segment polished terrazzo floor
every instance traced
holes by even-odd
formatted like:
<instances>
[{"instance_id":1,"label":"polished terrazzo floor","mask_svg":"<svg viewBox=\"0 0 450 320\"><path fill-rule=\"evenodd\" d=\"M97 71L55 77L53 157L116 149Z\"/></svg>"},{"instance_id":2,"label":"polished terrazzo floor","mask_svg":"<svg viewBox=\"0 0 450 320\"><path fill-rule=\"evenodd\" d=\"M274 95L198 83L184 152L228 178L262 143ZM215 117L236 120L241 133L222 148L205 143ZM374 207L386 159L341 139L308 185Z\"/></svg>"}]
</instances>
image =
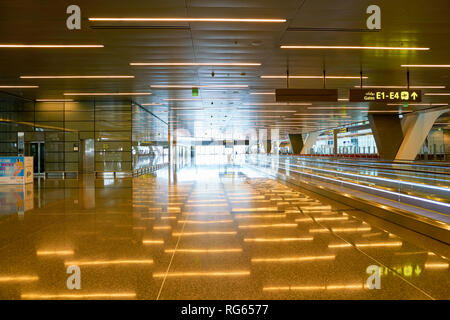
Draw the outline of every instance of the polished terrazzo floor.
<instances>
[{"instance_id":1,"label":"polished terrazzo floor","mask_svg":"<svg viewBox=\"0 0 450 320\"><path fill-rule=\"evenodd\" d=\"M432 241L423 241L398 227L354 209L289 185L282 184L249 167L226 165L201 165L174 169L164 168L153 175L122 179L95 179L90 176L64 180L36 179L33 187L26 190L2 189L1 194L4 200L0 218L0 299L450 299L449 258L441 244L436 251ZM381 289L368 290L366 268L377 264L381 269ZM81 290L69 290L66 285L69 265L78 265L81 271Z\"/></svg>"}]
</instances>

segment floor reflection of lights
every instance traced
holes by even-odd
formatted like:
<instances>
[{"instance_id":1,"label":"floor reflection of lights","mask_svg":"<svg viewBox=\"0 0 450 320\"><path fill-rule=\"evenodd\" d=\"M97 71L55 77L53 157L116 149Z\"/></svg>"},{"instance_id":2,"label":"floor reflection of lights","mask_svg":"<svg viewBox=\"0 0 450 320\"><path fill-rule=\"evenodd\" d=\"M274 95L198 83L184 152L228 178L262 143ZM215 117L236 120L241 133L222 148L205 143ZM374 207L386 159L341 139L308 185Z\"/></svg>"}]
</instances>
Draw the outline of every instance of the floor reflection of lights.
<instances>
[{"instance_id":1,"label":"floor reflection of lights","mask_svg":"<svg viewBox=\"0 0 450 320\"><path fill-rule=\"evenodd\" d=\"M227 176L210 175L208 179L175 185L151 176L132 179L133 187L129 193L115 186L95 193L96 204L90 212L96 215L77 215L75 219L39 234L31 240L32 250L17 251L33 263L23 265L10 260L19 267L4 268L0 260L0 286L8 286L8 290L0 292L14 292L14 298L31 299L198 299L255 299L288 297L293 299L328 298L334 299L366 298L364 282L367 277L366 268L372 264L383 263L382 295L390 299L424 298L420 290L429 291L433 297L449 298L447 289L449 261L433 252L433 248L421 248L373 223L365 223L352 209L305 192L261 175L251 179L244 176L232 179ZM67 277L65 268L74 263L82 268L82 292L65 292L44 282L54 278L46 270L59 270ZM66 205L65 212L70 217L84 211ZM34 269L35 264L45 264L45 268ZM98 199L106 194L106 200ZM404 274L397 270L408 270Z\"/></svg>"},{"instance_id":2,"label":"floor reflection of lights","mask_svg":"<svg viewBox=\"0 0 450 320\"><path fill-rule=\"evenodd\" d=\"M250 275L250 271L202 271L200 272L178 272L158 273L154 273L153 276L154 278L173 277L235 277L248 276Z\"/></svg>"},{"instance_id":3,"label":"floor reflection of lights","mask_svg":"<svg viewBox=\"0 0 450 320\"><path fill-rule=\"evenodd\" d=\"M327 255L325 256L313 256L287 257L265 258L253 258L252 257L251 262L256 263L270 262L274 263L279 262L279 263L298 262L320 261L329 260L334 260L336 256L334 255Z\"/></svg>"},{"instance_id":4,"label":"floor reflection of lights","mask_svg":"<svg viewBox=\"0 0 450 320\"><path fill-rule=\"evenodd\" d=\"M347 284L343 285L338 285L316 286L291 286L269 287L264 287L263 290L266 291L304 291L325 290L355 290L364 289L364 285L362 284Z\"/></svg>"}]
</instances>

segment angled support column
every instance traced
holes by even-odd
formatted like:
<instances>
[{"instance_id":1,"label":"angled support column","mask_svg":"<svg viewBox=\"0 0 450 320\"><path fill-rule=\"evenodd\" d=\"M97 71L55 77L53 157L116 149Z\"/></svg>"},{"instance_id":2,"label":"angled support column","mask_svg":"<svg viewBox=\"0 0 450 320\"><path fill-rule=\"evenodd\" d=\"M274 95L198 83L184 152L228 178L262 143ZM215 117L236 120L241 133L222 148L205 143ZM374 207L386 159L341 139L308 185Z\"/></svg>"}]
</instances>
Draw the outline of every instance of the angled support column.
<instances>
[{"instance_id":1,"label":"angled support column","mask_svg":"<svg viewBox=\"0 0 450 320\"><path fill-rule=\"evenodd\" d=\"M288 134L289 140L292 148L293 154L300 154L304 145L302 135L300 134Z\"/></svg>"},{"instance_id":2,"label":"angled support column","mask_svg":"<svg viewBox=\"0 0 450 320\"><path fill-rule=\"evenodd\" d=\"M401 119L399 119L398 115L374 114L370 114L368 117L370 125L377 147L381 159L390 160L396 159L395 158L403 140L403 133L401 123Z\"/></svg>"},{"instance_id":3,"label":"angled support column","mask_svg":"<svg viewBox=\"0 0 450 320\"><path fill-rule=\"evenodd\" d=\"M334 129L336 130L333 130L333 153L334 157L337 157L338 153L338 148L337 143L338 145L338 140L337 133L338 135L338 130Z\"/></svg>"},{"instance_id":4,"label":"angled support column","mask_svg":"<svg viewBox=\"0 0 450 320\"><path fill-rule=\"evenodd\" d=\"M407 116L403 124L404 138L395 157L395 160L414 160L423 144L433 125L437 118L444 113L449 111L449 109L444 109L442 110L419 112L414 113Z\"/></svg>"},{"instance_id":5,"label":"angled support column","mask_svg":"<svg viewBox=\"0 0 450 320\"><path fill-rule=\"evenodd\" d=\"M307 136L304 142L303 148L302 148L300 153L303 154L308 154L309 150L312 148L316 141L319 135L319 132L310 132Z\"/></svg>"}]
</instances>

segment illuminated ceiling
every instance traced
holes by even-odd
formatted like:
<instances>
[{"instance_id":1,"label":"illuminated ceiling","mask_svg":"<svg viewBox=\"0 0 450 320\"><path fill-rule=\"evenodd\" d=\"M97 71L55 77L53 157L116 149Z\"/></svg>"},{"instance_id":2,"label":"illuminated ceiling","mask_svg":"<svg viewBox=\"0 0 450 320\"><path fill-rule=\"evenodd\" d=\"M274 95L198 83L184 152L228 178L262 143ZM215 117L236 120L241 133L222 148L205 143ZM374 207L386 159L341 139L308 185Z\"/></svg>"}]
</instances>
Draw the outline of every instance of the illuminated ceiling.
<instances>
[{"instance_id":1,"label":"illuminated ceiling","mask_svg":"<svg viewBox=\"0 0 450 320\"><path fill-rule=\"evenodd\" d=\"M280 128L281 132L306 132L367 119L367 109L397 111L429 108L448 103L449 95L423 96L423 104L405 107L397 105L347 103L348 90L360 84L360 71L365 86L406 86L406 65L441 65L441 67L410 66L410 85L415 86L439 86L439 89L423 88L422 93L450 93L450 84L448 63L450 24L448 17L449 1L439 0L428 6L421 1L376 1L381 8L382 31L375 31L366 29L366 8L373 2L357 0L337 1L314 0L295 1L291 0L187 1L175 0L159 1L137 0L126 6L119 0L78 1L82 17L81 30L67 30L66 25L66 2L4 1L0 4L2 15L0 22L0 50L1 85L0 91L30 99L131 99L168 121L173 122L172 127L197 128ZM286 87L286 68L291 76L290 87L307 88L323 88L323 70L326 74L326 88L339 88L339 103L314 103L310 105L274 105L274 89ZM174 18L286 19L286 21L226 21L106 21L88 20L95 17ZM431 48L426 50L286 49L281 49L281 45L310 46L362 46ZM43 45L93 45L98 47L86 48L20 48L1 47L2 44ZM191 86L199 87L199 96L193 96ZM32 88L11 88L11 86L39 86ZM146 95L127 95L140 92ZM104 93L115 93L111 98Z\"/></svg>"}]
</instances>

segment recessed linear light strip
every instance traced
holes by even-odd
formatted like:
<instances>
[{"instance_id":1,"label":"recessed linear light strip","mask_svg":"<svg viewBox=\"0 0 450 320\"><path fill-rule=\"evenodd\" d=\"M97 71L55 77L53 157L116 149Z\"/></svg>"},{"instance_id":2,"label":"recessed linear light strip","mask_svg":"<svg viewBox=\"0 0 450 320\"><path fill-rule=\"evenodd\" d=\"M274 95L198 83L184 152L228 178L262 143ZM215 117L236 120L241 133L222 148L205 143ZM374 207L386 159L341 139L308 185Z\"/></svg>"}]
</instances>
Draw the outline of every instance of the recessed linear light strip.
<instances>
[{"instance_id":1,"label":"recessed linear light strip","mask_svg":"<svg viewBox=\"0 0 450 320\"><path fill-rule=\"evenodd\" d=\"M283 45L279 48L286 49L345 49L368 50L428 50L431 48L425 47L396 47L374 46L327 46L305 45Z\"/></svg>"},{"instance_id":2,"label":"recessed linear light strip","mask_svg":"<svg viewBox=\"0 0 450 320\"><path fill-rule=\"evenodd\" d=\"M239 108L235 111L248 112L252 112L261 113L259 112L266 113L294 113L298 111L294 110L268 110L250 109L243 109Z\"/></svg>"},{"instance_id":3,"label":"recessed linear light strip","mask_svg":"<svg viewBox=\"0 0 450 320\"><path fill-rule=\"evenodd\" d=\"M351 107L343 106L341 107L309 107L306 109L311 110L345 110L367 110L370 108L368 107Z\"/></svg>"},{"instance_id":4,"label":"recessed linear light strip","mask_svg":"<svg viewBox=\"0 0 450 320\"><path fill-rule=\"evenodd\" d=\"M202 110L202 111L206 109L204 108L188 107L170 107L170 110Z\"/></svg>"},{"instance_id":5,"label":"recessed linear light strip","mask_svg":"<svg viewBox=\"0 0 450 320\"><path fill-rule=\"evenodd\" d=\"M408 106L446 106L449 104L447 103L408 103ZM387 103L387 106L401 106L405 105L403 104L397 103L399 104L393 103Z\"/></svg>"},{"instance_id":6,"label":"recessed linear light strip","mask_svg":"<svg viewBox=\"0 0 450 320\"><path fill-rule=\"evenodd\" d=\"M450 93L425 93L425 95L430 96L450 96Z\"/></svg>"},{"instance_id":7,"label":"recessed linear light strip","mask_svg":"<svg viewBox=\"0 0 450 320\"><path fill-rule=\"evenodd\" d=\"M400 114L405 113L409 113L413 111L409 110L402 110L404 111L398 110L366 110L368 111L364 111L362 112L373 113L398 113Z\"/></svg>"},{"instance_id":8,"label":"recessed linear light strip","mask_svg":"<svg viewBox=\"0 0 450 320\"><path fill-rule=\"evenodd\" d=\"M308 106L313 104L311 103L285 103L281 102L277 103L278 102L262 103L258 103L254 102L256 103L243 103L244 106Z\"/></svg>"},{"instance_id":9,"label":"recessed linear light strip","mask_svg":"<svg viewBox=\"0 0 450 320\"><path fill-rule=\"evenodd\" d=\"M196 88L248 88L248 85L152 85L149 87L154 88L189 88L187 89Z\"/></svg>"},{"instance_id":10,"label":"recessed linear light strip","mask_svg":"<svg viewBox=\"0 0 450 320\"><path fill-rule=\"evenodd\" d=\"M346 121L348 120L340 119L323 119L323 117L304 117L300 118L283 118L286 120L294 120L298 121L309 120L323 120L337 122L341 121ZM351 116L344 116L348 118Z\"/></svg>"},{"instance_id":11,"label":"recessed linear light strip","mask_svg":"<svg viewBox=\"0 0 450 320\"><path fill-rule=\"evenodd\" d=\"M166 101L200 101L198 102L207 101L240 101L240 99L238 98L209 98L211 99L205 98L169 98L165 99L162 100Z\"/></svg>"},{"instance_id":12,"label":"recessed linear light strip","mask_svg":"<svg viewBox=\"0 0 450 320\"><path fill-rule=\"evenodd\" d=\"M362 88L374 89L378 88L383 89L381 88L392 89L406 89L409 87L407 86L362 86ZM444 89L447 87L445 86L409 86L410 89ZM361 88L361 86L353 86L356 88Z\"/></svg>"},{"instance_id":13,"label":"recessed linear light strip","mask_svg":"<svg viewBox=\"0 0 450 320\"><path fill-rule=\"evenodd\" d=\"M71 99L37 99L34 101L39 102L72 102L75 100Z\"/></svg>"},{"instance_id":14,"label":"recessed linear light strip","mask_svg":"<svg viewBox=\"0 0 450 320\"><path fill-rule=\"evenodd\" d=\"M122 96L141 95L150 95L153 93L143 92L136 92L124 93L120 92L118 93L110 92L112 93L101 92L103 93L97 92L99 93L64 93L65 96Z\"/></svg>"},{"instance_id":15,"label":"recessed linear light strip","mask_svg":"<svg viewBox=\"0 0 450 320\"><path fill-rule=\"evenodd\" d=\"M103 45L61 45L47 44L43 45L39 44L0 44L0 48L102 48L105 46Z\"/></svg>"},{"instance_id":16,"label":"recessed linear light strip","mask_svg":"<svg viewBox=\"0 0 450 320\"><path fill-rule=\"evenodd\" d=\"M246 22L255 23L283 23L287 21L286 19L268 19L246 18L185 18L181 17L159 18L149 18L141 17L143 18L129 17L120 18L112 17L108 17L100 18L96 17L92 17L87 19L90 21L99 21L122 22L241 22L248 23Z\"/></svg>"},{"instance_id":17,"label":"recessed linear light strip","mask_svg":"<svg viewBox=\"0 0 450 320\"><path fill-rule=\"evenodd\" d=\"M69 75L66 75L62 76L20 76L21 79L111 79L120 79L131 78L135 78L135 76L129 75L107 75L89 76Z\"/></svg>"},{"instance_id":18,"label":"recessed linear light strip","mask_svg":"<svg viewBox=\"0 0 450 320\"><path fill-rule=\"evenodd\" d=\"M298 116L298 115L303 116L335 116L346 117L350 117L348 116L344 114L344 115L340 113L296 113L293 115Z\"/></svg>"},{"instance_id":19,"label":"recessed linear light strip","mask_svg":"<svg viewBox=\"0 0 450 320\"><path fill-rule=\"evenodd\" d=\"M401 65L401 67L407 67L407 68L411 67L416 68L414 67L421 68L450 68L450 65Z\"/></svg>"},{"instance_id":20,"label":"recessed linear light strip","mask_svg":"<svg viewBox=\"0 0 450 320\"><path fill-rule=\"evenodd\" d=\"M289 78L296 79L323 79L323 75L314 76L298 75L290 75ZM325 76L325 79L361 79L361 77L359 76ZM265 79L285 79L288 77L285 75L263 75L259 77ZM368 77L363 75L362 79L368 79Z\"/></svg>"},{"instance_id":21,"label":"recessed linear light strip","mask_svg":"<svg viewBox=\"0 0 450 320\"><path fill-rule=\"evenodd\" d=\"M261 66L261 63L220 63L216 62L196 63L187 63L182 62L166 63L156 63L136 62L131 62L130 65L133 66Z\"/></svg>"},{"instance_id":22,"label":"recessed linear light strip","mask_svg":"<svg viewBox=\"0 0 450 320\"><path fill-rule=\"evenodd\" d=\"M33 85L29 86L23 85L0 85L0 89L24 89L39 88L39 86Z\"/></svg>"}]
</instances>

